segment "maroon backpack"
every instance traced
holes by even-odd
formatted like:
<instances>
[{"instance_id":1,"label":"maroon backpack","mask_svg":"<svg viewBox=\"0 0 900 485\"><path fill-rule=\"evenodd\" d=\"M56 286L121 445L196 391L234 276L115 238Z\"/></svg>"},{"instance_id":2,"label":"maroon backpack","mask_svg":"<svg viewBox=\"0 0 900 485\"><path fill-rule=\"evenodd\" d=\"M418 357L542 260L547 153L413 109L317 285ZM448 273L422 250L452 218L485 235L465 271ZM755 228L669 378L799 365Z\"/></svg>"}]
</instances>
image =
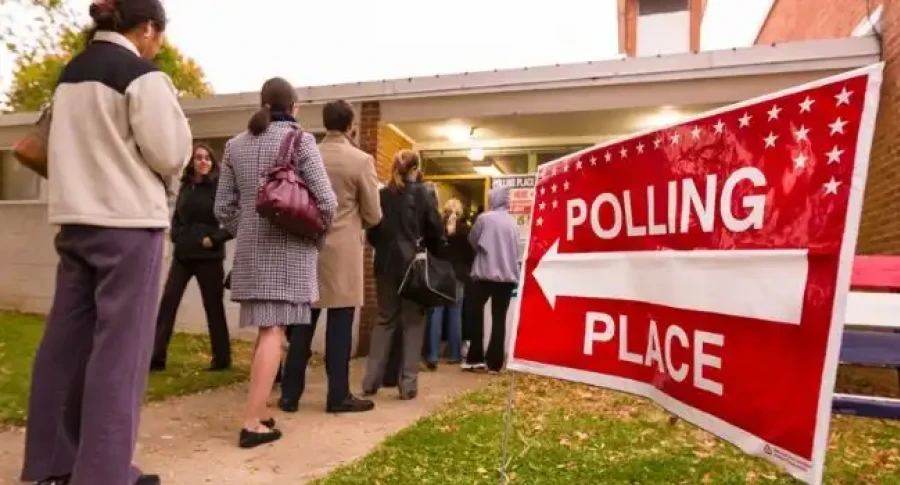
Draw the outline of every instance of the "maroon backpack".
<instances>
[{"instance_id":1,"label":"maroon backpack","mask_svg":"<svg viewBox=\"0 0 900 485\"><path fill-rule=\"evenodd\" d=\"M275 225L298 237L315 238L323 234L327 228L314 197L304 180L297 173L292 158L297 144L302 136L301 130L293 127L282 140L275 164L264 173L257 195L256 208L258 214Z\"/></svg>"}]
</instances>

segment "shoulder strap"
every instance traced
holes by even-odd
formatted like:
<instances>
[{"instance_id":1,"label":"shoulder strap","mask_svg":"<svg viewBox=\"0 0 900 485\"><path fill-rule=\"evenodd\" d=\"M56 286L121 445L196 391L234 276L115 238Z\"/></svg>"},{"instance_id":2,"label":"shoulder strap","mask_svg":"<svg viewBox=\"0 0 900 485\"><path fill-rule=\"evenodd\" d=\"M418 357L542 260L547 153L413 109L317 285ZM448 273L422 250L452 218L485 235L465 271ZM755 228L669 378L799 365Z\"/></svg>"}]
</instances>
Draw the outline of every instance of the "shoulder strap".
<instances>
[{"instance_id":1,"label":"shoulder strap","mask_svg":"<svg viewBox=\"0 0 900 485\"><path fill-rule=\"evenodd\" d=\"M293 165L292 155L298 139L299 137L299 129L293 128L288 131L288 133L283 137L277 156L276 161L280 164Z\"/></svg>"}]
</instances>

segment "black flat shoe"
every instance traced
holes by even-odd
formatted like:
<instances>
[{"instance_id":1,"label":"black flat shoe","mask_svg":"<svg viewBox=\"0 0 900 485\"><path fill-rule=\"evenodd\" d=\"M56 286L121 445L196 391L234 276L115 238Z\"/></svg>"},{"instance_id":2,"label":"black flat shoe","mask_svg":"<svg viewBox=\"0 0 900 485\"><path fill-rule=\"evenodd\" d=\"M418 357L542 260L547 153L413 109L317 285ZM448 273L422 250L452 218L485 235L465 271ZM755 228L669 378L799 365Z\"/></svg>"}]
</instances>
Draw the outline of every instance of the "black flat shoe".
<instances>
[{"instance_id":1,"label":"black flat shoe","mask_svg":"<svg viewBox=\"0 0 900 485\"><path fill-rule=\"evenodd\" d=\"M141 475L134 484L137 485L161 485L161 480L158 475Z\"/></svg>"},{"instance_id":2,"label":"black flat shoe","mask_svg":"<svg viewBox=\"0 0 900 485\"><path fill-rule=\"evenodd\" d=\"M417 396L417 391L408 391L410 392L405 392L401 393L399 398L402 400L406 401L415 399Z\"/></svg>"},{"instance_id":3,"label":"black flat shoe","mask_svg":"<svg viewBox=\"0 0 900 485\"><path fill-rule=\"evenodd\" d=\"M246 449L253 448L279 440L282 436L281 430L273 429L267 432L256 432L242 429L239 436L239 447Z\"/></svg>"},{"instance_id":4,"label":"black flat shoe","mask_svg":"<svg viewBox=\"0 0 900 485\"><path fill-rule=\"evenodd\" d=\"M430 371L436 371L438 366L439 365L435 362L429 362L431 361L427 362L426 363L426 368Z\"/></svg>"},{"instance_id":5,"label":"black flat shoe","mask_svg":"<svg viewBox=\"0 0 900 485\"><path fill-rule=\"evenodd\" d=\"M326 412L335 414L348 413L355 413L371 411L376 407L373 401L365 399L359 399L351 394L348 398L339 403L327 405Z\"/></svg>"},{"instance_id":6,"label":"black flat shoe","mask_svg":"<svg viewBox=\"0 0 900 485\"><path fill-rule=\"evenodd\" d=\"M299 408L299 402L295 401L285 400L287 399L279 399L278 404L278 408L284 412L289 413L294 413L298 412ZM273 426L269 426L270 428Z\"/></svg>"},{"instance_id":7,"label":"black flat shoe","mask_svg":"<svg viewBox=\"0 0 900 485\"><path fill-rule=\"evenodd\" d=\"M158 362L151 362L150 369L151 372L162 372L166 370L166 363Z\"/></svg>"},{"instance_id":8,"label":"black flat shoe","mask_svg":"<svg viewBox=\"0 0 900 485\"><path fill-rule=\"evenodd\" d=\"M275 428L276 424L276 422L274 418L270 418L259 421L261 422L259 423L271 429Z\"/></svg>"},{"instance_id":9,"label":"black flat shoe","mask_svg":"<svg viewBox=\"0 0 900 485\"><path fill-rule=\"evenodd\" d=\"M55 477L42 480L35 483L35 485L68 485L70 478L69 476L61 476L59 477Z\"/></svg>"}]
</instances>

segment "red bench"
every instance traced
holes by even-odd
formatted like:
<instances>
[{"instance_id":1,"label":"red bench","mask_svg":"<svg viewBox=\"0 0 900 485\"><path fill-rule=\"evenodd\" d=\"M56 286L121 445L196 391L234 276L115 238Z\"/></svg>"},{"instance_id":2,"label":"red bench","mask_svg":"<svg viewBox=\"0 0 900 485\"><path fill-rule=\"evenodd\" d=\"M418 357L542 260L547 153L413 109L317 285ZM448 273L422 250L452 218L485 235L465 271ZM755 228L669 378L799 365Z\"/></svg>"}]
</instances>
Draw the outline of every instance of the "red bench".
<instances>
[{"instance_id":1,"label":"red bench","mask_svg":"<svg viewBox=\"0 0 900 485\"><path fill-rule=\"evenodd\" d=\"M893 367L898 369L898 385L900 385L900 332L900 288L900 257L886 256L856 256L854 260L851 281L851 291L848 297L845 320L846 326L843 336L839 363L875 367ZM834 412L868 417L900 419L900 399L881 397L844 394L835 394L833 405Z\"/></svg>"}]
</instances>

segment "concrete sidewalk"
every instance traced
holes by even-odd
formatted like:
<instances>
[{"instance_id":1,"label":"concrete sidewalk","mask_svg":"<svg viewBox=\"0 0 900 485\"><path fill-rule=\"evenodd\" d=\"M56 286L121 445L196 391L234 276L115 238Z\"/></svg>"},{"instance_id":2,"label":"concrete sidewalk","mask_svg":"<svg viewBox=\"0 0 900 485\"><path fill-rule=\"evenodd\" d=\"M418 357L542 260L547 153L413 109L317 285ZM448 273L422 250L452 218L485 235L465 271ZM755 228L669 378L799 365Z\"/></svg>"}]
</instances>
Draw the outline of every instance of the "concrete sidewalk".
<instances>
[{"instance_id":1,"label":"concrete sidewalk","mask_svg":"<svg viewBox=\"0 0 900 485\"><path fill-rule=\"evenodd\" d=\"M299 414L287 415L273 408L272 413L285 435L279 442L251 450L242 450L237 447L237 438L246 389L244 385L148 405L143 414L137 462L147 472L161 474L164 485L230 484L243 485L291 483L301 484L322 476L340 465L363 457L388 436L406 427L428 414L451 398L486 383L485 377L460 372L458 367L444 366L440 371L421 373L419 397L412 401L399 401L396 389L383 389L375 398L377 409L368 413L344 415L328 415L324 413L325 383L324 368L311 369ZM0 433L0 484L17 484L24 434L21 429ZM352 388L358 388L364 363L355 360L352 370Z\"/></svg>"}]
</instances>

